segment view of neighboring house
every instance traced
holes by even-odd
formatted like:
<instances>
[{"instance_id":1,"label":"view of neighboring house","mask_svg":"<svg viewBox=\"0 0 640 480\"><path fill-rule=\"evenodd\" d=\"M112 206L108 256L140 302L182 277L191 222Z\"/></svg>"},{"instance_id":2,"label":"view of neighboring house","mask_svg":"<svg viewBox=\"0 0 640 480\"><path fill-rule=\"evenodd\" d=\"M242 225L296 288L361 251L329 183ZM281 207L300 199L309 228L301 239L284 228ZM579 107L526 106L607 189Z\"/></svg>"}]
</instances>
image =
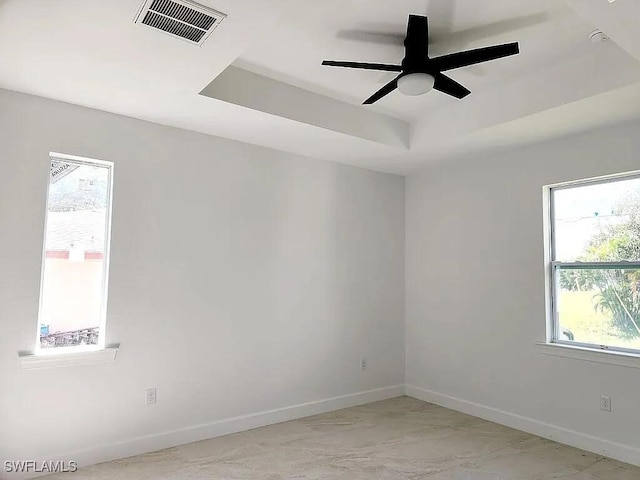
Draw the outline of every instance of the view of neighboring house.
<instances>
[{"instance_id":1,"label":"view of neighboring house","mask_svg":"<svg viewBox=\"0 0 640 480\"><path fill-rule=\"evenodd\" d=\"M49 195L45 242L45 258L42 290L41 321L41 345L47 347L57 343L95 343L99 326L104 265L105 233L108 172L100 167L81 165L71 171L64 176L52 177ZM62 341L60 333L81 332L75 335L68 335Z\"/></svg>"}]
</instances>

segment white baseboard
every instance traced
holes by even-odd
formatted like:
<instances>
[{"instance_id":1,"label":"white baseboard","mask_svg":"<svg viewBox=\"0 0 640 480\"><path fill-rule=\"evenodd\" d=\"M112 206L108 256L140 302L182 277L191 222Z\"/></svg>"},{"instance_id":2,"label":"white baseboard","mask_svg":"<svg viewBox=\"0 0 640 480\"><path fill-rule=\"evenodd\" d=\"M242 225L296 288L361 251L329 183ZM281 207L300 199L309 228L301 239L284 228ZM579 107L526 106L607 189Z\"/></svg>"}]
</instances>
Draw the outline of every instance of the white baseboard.
<instances>
[{"instance_id":1,"label":"white baseboard","mask_svg":"<svg viewBox=\"0 0 640 480\"><path fill-rule=\"evenodd\" d=\"M447 395L409 385L405 385L405 394L411 397L458 411L496 423L529 433L577 448L598 454L627 463L640 466L640 449L583 433L543 422L537 420Z\"/></svg>"},{"instance_id":2,"label":"white baseboard","mask_svg":"<svg viewBox=\"0 0 640 480\"><path fill-rule=\"evenodd\" d=\"M155 451L197 441L208 439L264 426L373 402L398 397L404 395L404 384L389 387L350 394L291 406L222 420L171 431L130 439L113 444L96 446L78 451L54 455L46 455L41 458L74 460L81 467ZM10 479L34 478L41 475L22 476L16 474Z\"/></svg>"}]
</instances>

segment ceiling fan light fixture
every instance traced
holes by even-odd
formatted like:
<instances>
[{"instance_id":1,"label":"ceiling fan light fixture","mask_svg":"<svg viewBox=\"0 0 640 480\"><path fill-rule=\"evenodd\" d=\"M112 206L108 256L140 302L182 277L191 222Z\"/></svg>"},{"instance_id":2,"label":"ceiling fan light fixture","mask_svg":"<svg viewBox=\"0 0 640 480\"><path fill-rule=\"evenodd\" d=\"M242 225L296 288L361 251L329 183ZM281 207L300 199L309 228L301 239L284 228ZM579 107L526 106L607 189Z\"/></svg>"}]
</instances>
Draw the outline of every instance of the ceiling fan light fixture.
<instances>
[{"instance_id":1,"label":"ceiling fan light fixture","mask_svg":"<svg viewBox=\"0 0 640 480\"><path fill-rule=\"evenodd\" d=\"M433 89L455 98L463 99L472 92L442 72L470 66L515 55L520 53L518 42L473 49L445 55L434 58L429 57L429 34L428 17L419 15L409 15L405 45L405 57L400 64L365 63L361 62L324 60L321 65L336 67L351 68L367 70L396 72L400 74L385 85L364 101L362 105L372 105L397 89L404 95L415 96L424 94Z\"/></svg>"},{"instance_id":2,"label":"ceiling fan light fixture","mask_svg":"<svg viewBox=\"0 0 640 480\"><path fill-rule=\"evenodd\" d=\"M416 96L426 94L434 88L435 82L435 77L425 73L412 73L410 74L404 75L399 78L397 83L399 91L403 94L409 96Z\"/></svg>"}]
</instances>

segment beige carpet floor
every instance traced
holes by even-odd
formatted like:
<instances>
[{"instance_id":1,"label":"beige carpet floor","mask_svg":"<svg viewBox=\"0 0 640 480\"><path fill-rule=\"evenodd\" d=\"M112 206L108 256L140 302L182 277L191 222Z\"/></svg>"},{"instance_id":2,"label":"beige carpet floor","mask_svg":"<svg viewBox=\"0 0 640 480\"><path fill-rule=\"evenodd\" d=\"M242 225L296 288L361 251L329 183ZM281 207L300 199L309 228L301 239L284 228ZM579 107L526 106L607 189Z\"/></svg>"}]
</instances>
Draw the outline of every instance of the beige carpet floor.
<instances>
[{"instance_id":1,"label":"beige carpet floor","mask_svg":"<svg viewBox=\"0 0 640 480\"><path fill-rule=\"evenodd\" d=\"M243 480L317 479L460 480L640 480L640 469L489 422L407 397L402 397L265 427L81 469L74 474L55 475L47 478L73 480L192 480L196 479Z\"/></svg>"}]
</instances>

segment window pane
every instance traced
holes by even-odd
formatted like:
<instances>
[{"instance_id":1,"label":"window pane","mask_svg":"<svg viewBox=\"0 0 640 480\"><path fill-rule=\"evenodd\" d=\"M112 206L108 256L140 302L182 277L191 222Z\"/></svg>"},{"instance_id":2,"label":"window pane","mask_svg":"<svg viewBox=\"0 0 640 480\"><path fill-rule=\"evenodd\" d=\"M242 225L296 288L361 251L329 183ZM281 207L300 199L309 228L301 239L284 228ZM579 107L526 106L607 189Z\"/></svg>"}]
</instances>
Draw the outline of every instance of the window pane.
<instances>
[{"instance_id":1,"label":"window pane","mask_svg":"<svg viewBox=\"0 0 640 480\"><path fill-rule=\"evenodd\" d=\"M583 261L597 262L602 261L640 261L640 177L599 184L579 186L571 188L554 190L554 230L555 260L564 262Z\"/></svg>"},{"instance_id":2,"label":"window pane","mask_svg":"<svg viewBox=\"0 0 640 480\"><path fill-rule=\"evenodd\" d=\"M110 170L105 166L54 160L51 165L51 176L48 200L40 322L40 347L48 348L98 344L102 314L107 218L109 195Z\"/></svg>"},{"instance_id":3,"label":"window pane","mask_svg":"<svg viewBox=\"0 0 640 480\"><path fill-rule=\"evenodd\" d=\"M558 316L559 326L558 339L614 347L632 349L640 349L640 269L565 269L559 268L557 272L558 278Z\"/></svg>"}]
</instances>

